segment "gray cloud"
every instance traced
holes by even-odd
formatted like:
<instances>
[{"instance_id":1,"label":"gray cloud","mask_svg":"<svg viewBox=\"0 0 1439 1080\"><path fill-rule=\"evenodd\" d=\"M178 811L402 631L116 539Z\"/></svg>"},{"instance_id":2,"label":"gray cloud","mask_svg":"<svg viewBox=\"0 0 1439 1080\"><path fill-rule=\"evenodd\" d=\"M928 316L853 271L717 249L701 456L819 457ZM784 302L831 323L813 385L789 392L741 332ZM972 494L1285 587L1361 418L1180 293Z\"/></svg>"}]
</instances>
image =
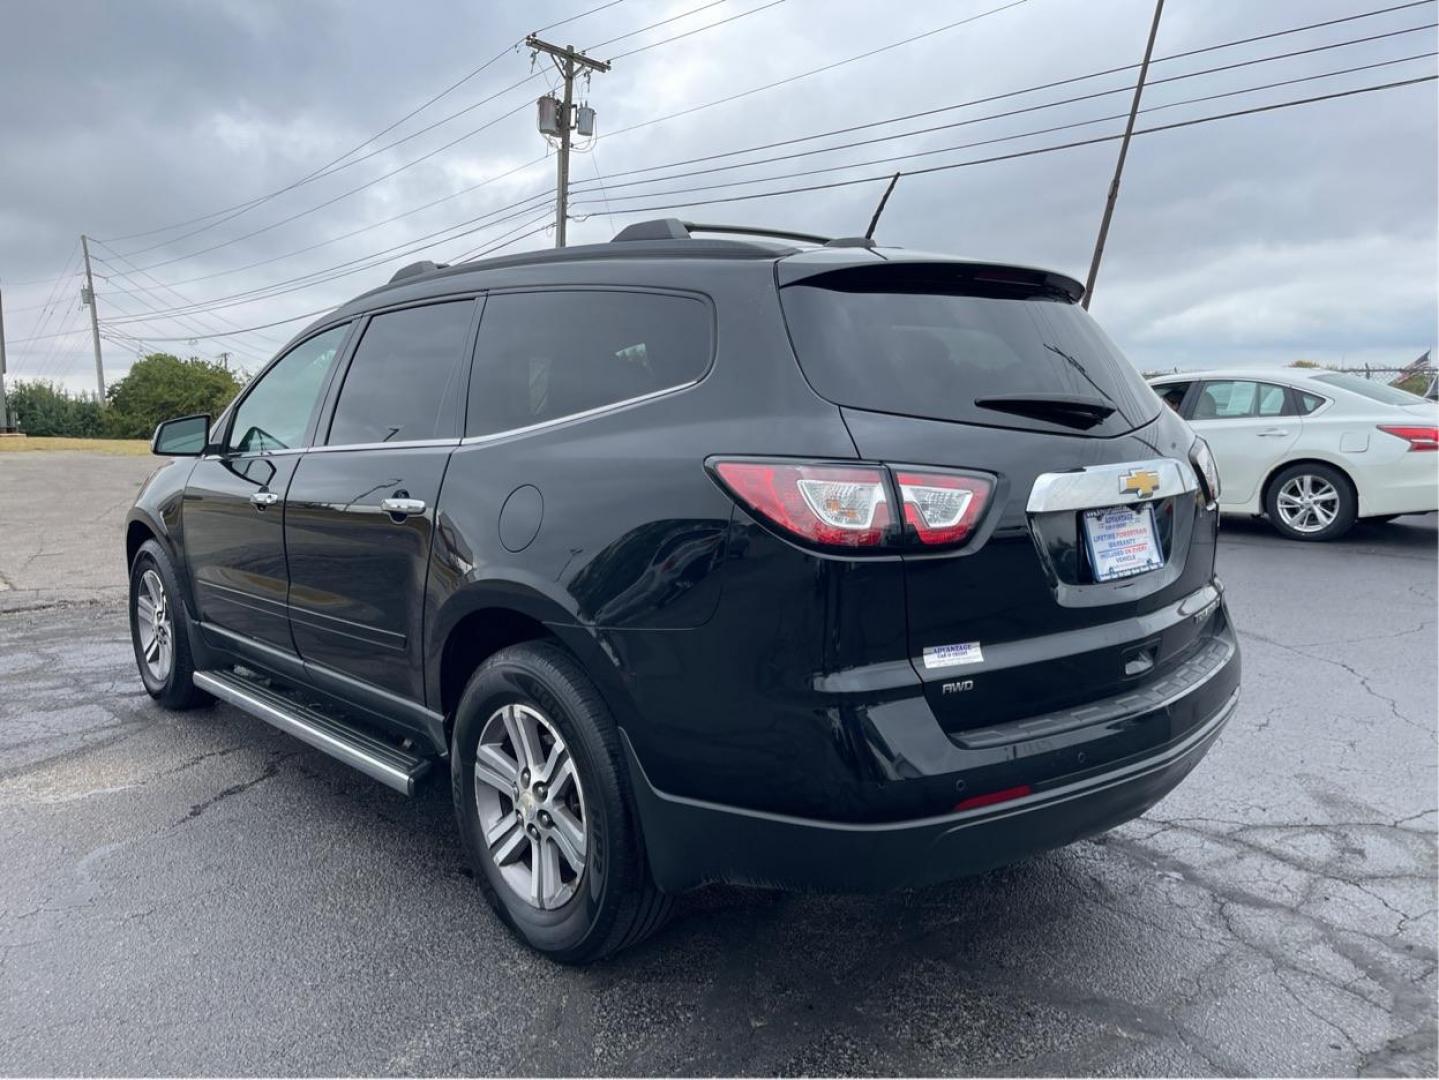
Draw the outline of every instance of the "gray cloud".
<instances>
[{"instance_id":1,"label":"gray cloud","mask_svg":"<svg viewBox=\"0 0 1439 1080\"><path fill-rule=\"evenodd\" d=\"M489 5L301 0L24 3L0 3L0 281L21 282L56 274L80 231L111 239L213 211L285 186L338 156L535 27L595 6L598 0ZM1436 107L1433 83L1136 138L1093 310L1141 368L1316 359L1402 363L1434 342L1436 316ZM606 138L623 127L800 72L998 5L1000 0L895 4L861 0L793 0L752 17L623 59L590 87L602 138L574 163L577 208L591 215L572 227L572 243L605 239L652 199L622 200L639 189L611 189L609 216L595 177L987 96L1138 60L1152 7L1148 0L1038 0L864 61L678 119ZM553 160L390 224L246 271L238 268L332 239L516 167L545 152L528 107L547 81L541 78L432 131L279 197L209 231L143 252L185 230L109 243L196 302L216 299L334 266L504 206L552 184ZM880 238L907 246L1050 266L1083 277L1117 146L1106 144L903 179L885 215ZM1170 4L1158 41L1159 56L1386 5L1374 0L1270 0L1264 3ZM660 190L799 170L992 139L1124 112L1126 94L831 154L653 185ZM1151 87L1148 106L1433 51L1433 30ZM678 215L840 232L861 231L882 185L868 185L675 211ZM270 322L343 301L419 255L397 255L360 274L186 320L119 325L126 334L160 337ZM1156 78L1434 21L1433 4L1353 23L1156 65ZM1431 59L1147 113L1140 127L1431 73ZM700 5L701 0L630 0L553 32L582 47ZM12 345L11 371L88 385L88 340L82 335ZM383 140L395 139L528 75L531 59L518 50ZM109 264L99 285L102 316L179 304L175 292L122 293L154 283L100 247ZM394 177L289 223L202 254L192 254L323 203L519 106L519 113ZM916 159L914 166L961 161L1119 131L1115 121ZM915 122L914 128L1125 85L1121 74ZM7 331L13 340L32 334L51 283L6 286ZM167 346L206 356L226 348L254 367L295 325L256 335ZM621 51L758 6L762 0L735 0L601 52ZM482 233L437 244L429 257L450 259L531 220L526 215ZM134 351L106 344L107 366L118 376ZM53 315L46 330L81 325L82 311ZM816 177L881 174L905 164Z\"/></svg>"}]
</instances>

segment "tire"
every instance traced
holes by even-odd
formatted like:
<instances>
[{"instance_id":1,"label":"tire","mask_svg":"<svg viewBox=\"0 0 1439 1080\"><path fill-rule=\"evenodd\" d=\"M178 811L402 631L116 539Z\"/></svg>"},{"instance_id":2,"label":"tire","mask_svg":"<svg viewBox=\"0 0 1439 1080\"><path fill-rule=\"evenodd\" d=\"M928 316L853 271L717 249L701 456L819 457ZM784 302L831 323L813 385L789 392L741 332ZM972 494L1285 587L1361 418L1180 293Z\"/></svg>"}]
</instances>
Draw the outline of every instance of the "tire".
<instances>
[{"instance_id":1,"label":"tire","mask_svg":"<svg viewBox=\"0 0 1439 1080\"><path fill-rule=\"evenodd\" d=\"M470 678L457 710L451 749L452 789L460 834L476 878L499 917L528 945L558 962L578 965L600 960L647 937L663 924L672 902L656 888L649 873L616 726L600 696L573 657L552 642L529 642L502 650L483 663ZM544 864L538 883L534 870L536 857ZM527 773L527 761L545 763ZM527 754L517 740L531 744Z\"/></svg>"},{"instance_id":2,"label":"tire","mask_svg":"<svg viewBox=\"0 0 1439 1080\"><path fill-rule=\"evenodd\" d=\"M1265 498L1266 513L1272 526L1285 538L1306 541L1326 541L1338 539L1350 530L1357 517L1357 497L1349 479L1337 469L1320 463L1299 463L1281 470L1270 483Z\"/></svg>"},{"instance_id":3,"label":"tire","mask_svg":"<svg viewBox=\"0 0 1439 1080\"><path fill-rule=\"evenodd\" d=\"M131 566L128 602L132 644L142 682L150 696L168 709L187 710L208 704L214 700L193 684L194 666L190 648L190 623L171 558L158 542L150 539L141 546ZM159 610L158 629L154 613Z\"/></svg>"}]
</instances>

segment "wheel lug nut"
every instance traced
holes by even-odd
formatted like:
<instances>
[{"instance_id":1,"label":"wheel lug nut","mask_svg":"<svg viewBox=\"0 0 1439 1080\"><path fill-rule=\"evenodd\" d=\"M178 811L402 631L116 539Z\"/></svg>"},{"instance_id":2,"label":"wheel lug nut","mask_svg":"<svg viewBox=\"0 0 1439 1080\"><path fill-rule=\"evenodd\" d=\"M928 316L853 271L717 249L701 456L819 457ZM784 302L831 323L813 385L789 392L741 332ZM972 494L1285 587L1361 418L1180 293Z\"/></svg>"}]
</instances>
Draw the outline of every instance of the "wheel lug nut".
<instances>
[{"instance_id":1,"label":"wheel lug nut","mask_svg":"<svg viewBox=\"0 0 1439 1080\"><path fill-rule=\"evenodd\" d=\"M537 783L534 788L534 793L537 797L542 799L546 797L546 786L542 783Z\"/></svg>"},{"instance_id":2,"label":"wheel lug nut","mask_svg":"<svg viewBox=\"0 0 1439 1080\"><path fill-rule=\"evenodd\" d=\"M539 819L542 824L547 827L551 825L552 821L551 816L546 812L542 811L539 815Z\"/></svg>"}]
</instances>

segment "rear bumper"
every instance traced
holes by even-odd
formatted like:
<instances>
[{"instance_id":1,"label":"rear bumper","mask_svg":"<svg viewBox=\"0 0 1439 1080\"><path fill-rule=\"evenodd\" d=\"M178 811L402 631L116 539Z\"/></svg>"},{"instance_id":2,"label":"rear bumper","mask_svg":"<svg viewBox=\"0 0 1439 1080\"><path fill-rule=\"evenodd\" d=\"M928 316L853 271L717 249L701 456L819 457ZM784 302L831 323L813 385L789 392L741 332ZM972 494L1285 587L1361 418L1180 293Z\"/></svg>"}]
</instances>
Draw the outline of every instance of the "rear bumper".
<instances>
[{"instance_id":1,"label":"rear bumper","mask_svg":"<svg viewBox=\"0 0 1439 1080\"><path fill-rule=\"evenodd\" d=\"M877 823L833 822L761 812L667 794L652 787L627 737L624 741L651 866L657 885L670 892L714 881L835 892L871 892L930 884L977 873L1103 832L1143 813L1170 792L1203 757L1237 706L1239 658L1236 650L1219 678L1208 680L1204 689L1129 723L1174 724L1176 711L1189 713L1193 722L1176 725L1183 733L1163 745L1091 773L1037 787L1032 794L991 806L909 821Z\"/></svg>"},{"instance_id":2,"label":"rear bumper","mask_svg":"<svg viewBox=\"0 0 1439 1080\"><path fill-rule=\"evenodd\" d=\"M1432 453L1404 453L1398 461L1387 463L1382 467L1368 467L1355 470L1355 478L1359 493L1359 517L1432 512L1439 508L1439 456Z\"/></svg>"}]
</instances>

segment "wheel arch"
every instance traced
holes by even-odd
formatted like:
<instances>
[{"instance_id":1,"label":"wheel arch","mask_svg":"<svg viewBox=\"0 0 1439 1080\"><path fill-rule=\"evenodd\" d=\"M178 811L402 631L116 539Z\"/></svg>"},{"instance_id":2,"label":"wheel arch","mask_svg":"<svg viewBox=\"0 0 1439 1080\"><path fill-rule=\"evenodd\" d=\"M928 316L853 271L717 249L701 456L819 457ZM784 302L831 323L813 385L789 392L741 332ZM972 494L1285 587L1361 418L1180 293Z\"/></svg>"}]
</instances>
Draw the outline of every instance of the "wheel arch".
<instances>
[{"instance_id":1,"label":"wheel arch","mask_svg":"<svg viewBox=\"0 0 1439 1080\"><path fill-rule=\"evenodd\" d=\"M1266 475L1259 489L1259 503L1261 511L1267 514L1269 495L1272 488L1279 475L1295 466L1306 465L1322 465L1337 472L1347 485L1355 501L1355 507L1357 513L1359 494L1358 486L1349 470L1343 463L1328 457L1311 453L1279 463Z\"/></svg>"},{"instance_id":2,"label":"wheel arch","mask_svg":"<svg viewBox=\"0 0 1439 1080\"><path fill-rule=\"evenodd\" d=\"M624 690L611 651L604 647L600 629L579 624L559 602L525 585L509 582L476 583L446 599L430 626L426 696L444 716L447 734L452 730L454 710L472 673L488 658L504 648L528 641L545 640L559 645L576 660L622 725L634 706Z\"/></svg>"}]
</instances>

